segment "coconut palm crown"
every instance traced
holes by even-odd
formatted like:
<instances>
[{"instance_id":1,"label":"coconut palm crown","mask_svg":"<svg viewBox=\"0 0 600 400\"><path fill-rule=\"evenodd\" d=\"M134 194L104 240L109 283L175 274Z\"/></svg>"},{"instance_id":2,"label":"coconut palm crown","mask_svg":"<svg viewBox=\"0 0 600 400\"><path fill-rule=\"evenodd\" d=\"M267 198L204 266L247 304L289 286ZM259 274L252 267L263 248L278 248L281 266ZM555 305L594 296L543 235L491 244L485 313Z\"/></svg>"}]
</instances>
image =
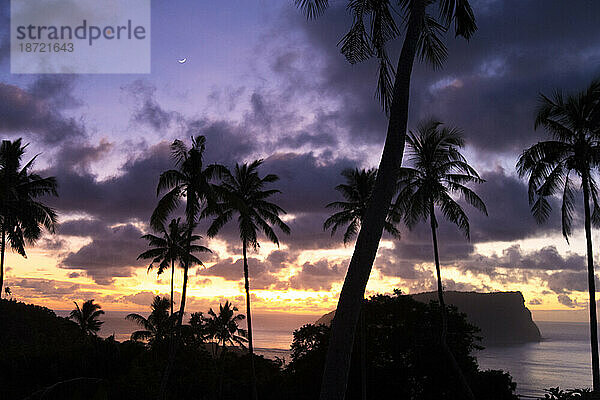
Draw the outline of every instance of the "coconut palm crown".
<instances>
[{"instance_id":1,"label":"coconut palm crown","mask_svg":"<svg viewBox=\"0 0 600 400\"><path fill-rule=\"evenodd\" d=\"M323 227L324 231L330 229L332 237L340 228L347 226L343 238L344 244L349 243L356 235L360 229L372 191L374 186L377 173L377 169L344 169L341 174L346 180L346 182L335 187L336 191L342 194L346 201L339 201L328 203L325 207L339 210L325 220ZM395 207L390 207L390 211L388 217L385 222L384 230L396 238L400 239L400 231L395 227L394 219L399 219L393 215L396 211Z\"/></svg>"},{"instance_id":2,"label":"coconut palm crown","mask_svg":"<svg viewBox=\"0 0 600 400\"><path fill-rule=\"evenodd\" d=\"M517 171L521 177L528 177L528 195L532 213L538 223L544 223L549 217L552 209L549 198L558 195L562 197L561 211L562 233L567 241L572 232L573 215L575 208L575 190L579 187L583 193L584 227L586 237L590 324L590 333L593 385L594 392L600 392L600 364L598 350L597 320L595 294L595 277L591 226L600 227L600 208L598 202L598 187L595 175L600 164L600 80L595 80L584 90L576 94L566 95L558 90L550 97L540 94L539 102L534 128L543 127L550 136L550 140L538 142L523 152L517 163Z\"/></svg>"}]
</instances>

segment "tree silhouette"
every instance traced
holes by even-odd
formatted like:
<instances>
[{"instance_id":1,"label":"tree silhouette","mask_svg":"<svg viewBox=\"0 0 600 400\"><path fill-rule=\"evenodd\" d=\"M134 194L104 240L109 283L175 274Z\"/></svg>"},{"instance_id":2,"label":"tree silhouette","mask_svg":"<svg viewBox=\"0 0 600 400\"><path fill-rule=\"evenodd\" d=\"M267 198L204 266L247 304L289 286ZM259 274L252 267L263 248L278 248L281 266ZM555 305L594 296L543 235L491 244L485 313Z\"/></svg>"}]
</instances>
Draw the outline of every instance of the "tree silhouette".
<instances>
[{"instance_id":1,"label":"tree silhouette","mask_svg":"<svg viewBox=\"0 0 600 400\"><path fill-rule=\"evenodd\" d=\"M340 210L326 219L323 226L324 230L330 229L332 237L339 228L347 227L343 239L345 244L349 243L356 235L360 229L375 182L377 173L377 169L344 169L341 174L346 180L346 182L335 187L336 190L341 193L346 201L338 201L327 204L327 208ZM390 207L389 213L384 225L384 230L396 238L400 238L400 233L394 225L394 215L395 209Z\"/></svg>"},{"instance_id":2,"label":"tree silhouette","mask_svg":"<svg viewBox=\"0 0 600 400\"><path fill-rule=\"evenodd\" d=\"M432 234L434 259L436 268L438 297L442 322L441 337L442 347L446 350L452 365L459 377L469 398L475 398L463 374L447 344L447 311L444 299L437 236L438 223L435 213L436 208L440 210L445 219L456 225L469 239L470 229L468 217L462 208L451 195L458 195L475 208L487 215L486 206L476 193L465 185L472 183L480 183L484 182L466 160L459 150L465 145L461 132L454 128L443 127L441 122L431 120L420 124L416 133L410 132L407 138L407 161L413 166L402 168L399 181L400 191L395 205L402 214L405 224L412 229L418 222L429 220Z\"/></svg>"},{"instance_id":3,"label":"tree silhouette","mask_svg":"<svg viewBox=\"0 0 600 400\"><path fill-rule=\"evenodd\" d=\"M575 186L578 182L583 192L584 224L587 248L587 257L591 346L593 381L593 388L596 392L600 391L600 379L595 292L595 282L591 230L591 225L600 226L600 208L598 204L598 187L592 172L598 168L600 160L600 81L596 80L585 90L576 94L566 96L558 89L551 98L541 94L534 127L544 127L552 140L539 142L524 151L517 162L517 171L521 177L527 176L529 181L529 199L532 213L538 223L544 223L548 218L552 208L548 200L549 196L562 195L561 217L562 223L562 232L567 242L572 230L572 220L575 207L574 199ZM589 206L593 207L592 213Z\"/></svg>"},{"instance_id":4,"label":"tree silhouette","mask_svg":"<svg viewBox=\"0 0 600 400\"><path fill-rule=\"evenodd\" d=\"M203 263L192 253L205 252L210 251L206 247L192 244L202 238L198 235L192 235L190 238L189 253L186 252L187 246L186 242L187 238L186 234L187 228L180 223L180 218L172 219L167 228L164 224L159 227L158 231L161 235L161 237L151 234L147 234L142 236L152 248L139 255L137 259L152 260L148 268L148 272L157 264L157 275L162 274L166 268L171 267L170 308L170 314L173 315L174 287L174 276L175 262L184 265L187 256L193 264L200 265Z\"/></svg>"},{"instance_id":5,"label":"tree silhouette","mask_svg":"<svg viewBox=\"0 0 600 400\"><path fill-rule=\"evenodd\" d=\"M291 233L289 228L278 216L285 213L284 209L266 200L280 191L274 189L264 190L266 184L275 182L279 179L275 174L269 174L260 179L258 168L262 165L262 160L257 160L249 164L236 164L233 174L227 170L222 171L222 182L215 189L220 200L214 207L209 207L205 210L204 215L217 215L207 231L208 237L214 237L236 214L239 233L242 244L246 298L246 313L248 321L248 342L253 380L253 399L257 398L254 360L250 295L248 264L247 259L247 251L248 245L256 250L259 246L258 233L262 232L269 240L279 246L279 240L271 225L276 227L286 234Z\"/></svg>"},{"instance_id":6,"label":"tree silhouette","mask_svg":"<svg viewBox=\"0 0 600 400\"><path fill-rule=\"evenodd\" d=\"M341 51L349 62L353 64L375 57L379 62L377 90L376 94L389 116L387 134L375 184L356 243L339 299L324 371L321 400L342 400L345 394L355 332L366 287L395 190L402 159L408 115L410 82L413 64L416 57L436 67L441 67L447 55L447 50L441 37L453 24L455 35L469 39L477 28L474 15L468 0L408 0L390 1L348 0L347 7L353 14L353 22L348 32L340 41ZM329 4L329 0L295 0L295 4L311 19L323 14ZM404 34L404 40L395 71L387 51L387 45ZM437 17L428 13L426 9L436 9Z\"/></svg>"},{"instance_id":7,"label":"tree silhouette","mask_svg":"<svg viewBox=\"0 0 600 400\"><path fill-rule=\"evenodd\" d=\"M84 302L81 308L79 306L75 301L76 309L72 310L69 316L70 319L77 323L85 335L91 335L96 336L101 327L104 322L99 320L99 316L104 314L104 312L99 304L94 304L94 300L92 299Z\"/></svg>"},{"instance_id":8,"label":"tree silhouette","mask_svg":"<svg viewBox=\"0 0 600 400\"><path fill-rule=\"evenodd\" d=\"M138 324L143 329L131 333L131 340L136 341L147 341L149 346L153 346L157 344L165 342L169 337L174 327L177 316L169 313L170 300L165 297L155 296L151 305L151 312L147 319L141 315L134 313L128 314L125 318Z\"/></svg>"},{"instance_id":9,"label":"tree silhouette","mask_svg":"<svg viewBox=\"0 0 600 400\"><path fill-rule=\"evenodd\" d=\"M218 314L214 312L211 307L208 312L208 317L203 317L206 325L206 331L210 339L214 340L217 346L221 346L221 350L224 351L226 346L237 347L237 346L244 347L248 340L248 332L238 327L238 322L245 319L244 314L234 314L239 310L226 300L225 305L220 304Z\"/></svg>"},{"instance_id":10,"label":"tree silhouette","mask_svg":"<svg viewBox=\"0 0 600 400\"><path fill-rule=\"evenodd\" d=\"M56 179L52 177L43 178L31 171L37 155L24 165L22 165L22 159L28 144L23 145L20 138L14 141L3 140L0 146L0 228L1 232L0 247L0 296L1 298L4 278L4 263L6 246L9 245L11 249L26 258L25 244L33 245L42 236L42 226L53 234L57 223L57 215L54 210L36 199L48 195L58 196Z\"/></svg>"},{"instance_id":11,"label":"tree silhouette","mask_svg":"<svg viewBox=\"0 0 600 400\"><path fill-rule=\"evenodd\" d=\"M360 170L357 168L353 169L346 169L342 171L341 175L345 178L346 182L335 187L336 190L341 193L346 201L338 201L327 204L326 208L331 208L339 210L325 220L323 227L325 230L331 229L331 234L333 237L337 230L346 226L347 227L343 237L344 245L351 241L360 229L375 182L377 173L377 169ZM361 354L362 388L362 398L366 400L366 363L364 317L361 312L360 323ZM395 207L390 207L389 213L384 225L384 230L396 238L400 238L400 233L394 225L399 216L395 215Z\"/></svg>"},{"instance_id":12,"label":"tree silhouette","mask_svg":"<svg viewBox=\"0 0 600 400\"><path fill-rule=\"evenodd\" d=\"M185 198L185 213L187 230L185 244L186 248L185 253L190 255L191 251L192 231L195 226L203 206L207 203L214 202L214 192L210 180L216 176L221 168L215 164L204 168L204 154L206 142L205 137L200 135L192 139L192 145L189 149L182 140L175 140L171 146L172 156L175 161L177 169L173 169L163 172L160 176L157 188L157 196L163 191L167 191L160 200L151 217L151 225L156 231L165 224L169 215L179 207L183 198ZM183 264L183 275L182 294L175 333L180 336L186 300L188 273L192 260L187 256ZM175 360L179 339L172 341L169 359L161 383L158 399L165 399L168 380Z\"/></svg>"}]
</instances>

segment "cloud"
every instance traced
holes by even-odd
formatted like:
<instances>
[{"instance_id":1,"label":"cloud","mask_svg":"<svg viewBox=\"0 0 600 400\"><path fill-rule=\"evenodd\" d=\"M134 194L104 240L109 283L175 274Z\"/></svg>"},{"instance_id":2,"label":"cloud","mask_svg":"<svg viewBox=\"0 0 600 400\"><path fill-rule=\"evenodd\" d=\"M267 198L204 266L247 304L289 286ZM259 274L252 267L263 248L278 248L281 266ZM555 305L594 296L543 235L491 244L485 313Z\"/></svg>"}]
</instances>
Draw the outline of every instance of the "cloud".
<instances>
[{"instance_id":1,"label":"cloud","mask_svg":"<svg viewBox=\"0 0 600 400\"><path fill-rule=\"evenodd\" d=\"M39 79L30 86L29 90L13 85L0 82L0 115L4 116L0 120L0 132L8 135L17 136L26 135L49 145L56 145L62 142L86 137L87 133L83 123L75 118L63 115L60 109L75 105L75 101L71 92L73 88L72 81L68 78L50 78L44 77Z\"/></svg>"},{"instance_id":2,"label":"cloud","mask_svg":"<svg viewBox=\"0 0 600 400\"><path fill-rule=\"evenodd\" d=\"M315 262L307 262L302 265L300 272L296 274L289 279L291 289L322 291L330 291L333 284L342 280L345 275L347 267L346 263L330 263L330 261L326 259L322 259Z\"/></svg>"},{"instance_id":3,"label":"cloud","mask_svg":"<svg viewBox=\"0 0 600 400\"><path fill-rule=\"evenodd\" d=\"M576 308L585 307L585 304L581 304L579 303L575 300L571 299L568 295L564 294L559 294L557 297L558 302L570 308Z\"/></svg>"},{"instance_id":4,"label":"cloud","mask_svg":"<svg viewBox=\"0 0 600 400\"><path fill-rule=\"evenodd\" d=\"M77 227L77 221L70 222L65 233L76 233L80 235L89 235L93 240L76 251L67 253L60 262L60 268L82 270L97 283L103 285L111 284L114 277L126 277L131 276L133 267L141 266L145 262L136 260L137 256L145 249L144 243L140 238L142 232L136 227L130 224L110 228L98 222L83 220L81 227Z\"/></svg>"}]
</instances>

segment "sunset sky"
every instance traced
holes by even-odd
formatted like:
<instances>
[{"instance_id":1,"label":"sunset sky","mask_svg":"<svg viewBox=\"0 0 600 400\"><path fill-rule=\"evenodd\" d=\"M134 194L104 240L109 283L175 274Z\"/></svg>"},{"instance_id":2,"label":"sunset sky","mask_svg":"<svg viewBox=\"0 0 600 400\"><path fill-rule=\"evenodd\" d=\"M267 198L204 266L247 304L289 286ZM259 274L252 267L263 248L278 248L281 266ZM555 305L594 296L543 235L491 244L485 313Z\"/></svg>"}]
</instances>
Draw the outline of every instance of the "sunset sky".
<instances>
[{"instance_id":1,"label":"sunset sky","mask_svg":"<svg viewBox=\"0 0 600 400\"><path fill-rule=\"evenodd\" d=\"M28 259L8 253L5 285L10 287L15 298L57 309L71 309L72 302L93 298L107 310L146 310L153 295L169 293L169 274L158 277L135 257L147 248L140 236L149 231L147 223L156 201L156 186L159 173L173 166L168 146L176 137L189 142L190 135L206 135L208 161L229 165L264 157L263 173L279 174L277 203L287 211L285 219L293 231L289 237L281 233L280 249L264 240L249 260L254 309L263 313L271 311L320 315L334 308L353 248L321 228L328 215L325 204L341 199L333 187L342 182L341 171L348 167L375 167L379 162L387 121L375 97L376 63L349 66L336 45L352 21L343 1L334 1L324 17L308 23L290 0L154 1L152 5L152 74L143 75L10 75L8 47L9 1L0 4L0 131L3 139L23 137L29 144L26 160L40 152L36 168L43 176L57 176L60 198L47 201L59 211L61 225L56 235L47 235L28 251ZM554 89L579 90L600 74L600 5L597 1L531 0L472 0L479 28L471 42L448 37L449 59L441 71L416 63L412 84L409 130L424 118L434 117L465 130L466 156L487 181L475 188L488 205L488 218L468 208L472 237L469 243L455 227L442 222L439 237L445 289L474 291L520 290L537 320L586 320L587 287L582 229L576 229L569 245L561 236L558 201L547 225L537 225L529 212L526 184L516 176L514 165L520 152L546 135L533 129L538 92L551 93ZM396 287L408 294L435 289L429 226L422 224L411 232L402 227L402 240L383 237L367 293L390 293ZM243 307L241 244L232 224L218 238L204 242L215 253L204 258L206 268L193 268L190 278L190 311L204 310L227 299ZM398 41L389 50L396 60L400 45ZM593 232L594 248L599 249L600 234ZM181 274L176 275L176 289L181 285ZM578 213L576 226L584 225Z\"/></svg>"}]
</instances>

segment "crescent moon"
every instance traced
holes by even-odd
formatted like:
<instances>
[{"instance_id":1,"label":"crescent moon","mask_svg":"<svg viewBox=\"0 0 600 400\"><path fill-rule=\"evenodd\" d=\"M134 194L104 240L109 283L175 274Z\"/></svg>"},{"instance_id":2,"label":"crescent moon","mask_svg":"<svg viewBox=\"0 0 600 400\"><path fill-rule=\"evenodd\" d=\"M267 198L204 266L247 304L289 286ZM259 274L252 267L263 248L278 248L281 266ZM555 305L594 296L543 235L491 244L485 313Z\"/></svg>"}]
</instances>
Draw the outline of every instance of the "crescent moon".
<instances>
[{"instance_id":1,"label":"crescent moon","mask_svg":"<svg viewBox=\"0 0 600 400\"><path fill-rule=\"evenodd\" d=\"M184 64L187 60L187 58L184 58L177 61L181 64Z\"/></svg>"}]
</instances>

